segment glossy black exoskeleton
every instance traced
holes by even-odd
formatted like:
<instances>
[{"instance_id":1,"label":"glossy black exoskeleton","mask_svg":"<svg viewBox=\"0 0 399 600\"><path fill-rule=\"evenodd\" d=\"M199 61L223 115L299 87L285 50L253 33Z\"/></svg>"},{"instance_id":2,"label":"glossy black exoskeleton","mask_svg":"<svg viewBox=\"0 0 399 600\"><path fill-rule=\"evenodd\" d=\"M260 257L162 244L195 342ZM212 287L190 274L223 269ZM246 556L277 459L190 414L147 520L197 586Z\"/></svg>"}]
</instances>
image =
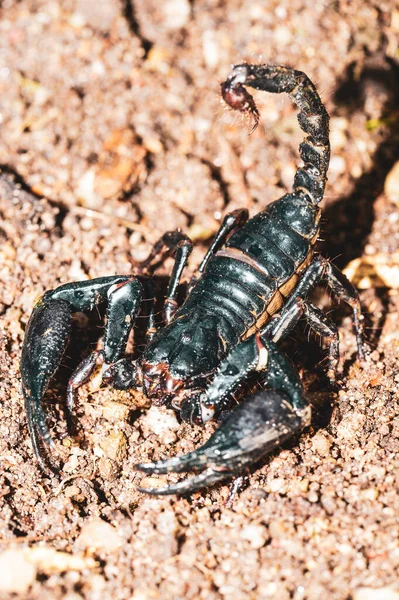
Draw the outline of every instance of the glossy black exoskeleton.
<instances>
[{"instance_id":1,"label":"glossy black exoskeleton","mask_svg":"<svg viewBox=\"0 0 399 600\"><path fill-rule=\"evenodd\" d=\"M157 473L197 471L194 475L174 485L144 491L155 494L185 493L206 486L237 474L305 427L310 422L310 408L304 396L300 380L289 360L277 347L277 342L292 330L301 316L305 316L310 326L329 342L329 378L334 383L339 355L338 330L331 319L309 301L309 292L323 278L336 295L352 307L359 357L364 358L362 319L358 295L348 280L336 267L313 251L319 232L320 213L319 204L323 196L330 153L328 115L312 83L304 73L280 66L242 64L234 67L230 76L222 85L222 97L231 108L253 115L255 128L260 115L246 86L275 93L286 92L300 109L297 121L307 136L299 148L303 164L296 172L293 190L249 220L247 210L237 210L227 215L200 266L183 305L178 307L177 289L192 246L190 240L179 231L165 234L142 266L142 276L114 276L64 285L45 293L33 310L26 332L22 355L21 370L29 428L35 455L45 469L48 462L43 446L52 443L42 408L42 397L66 350L73 312L89 310L102 303L107 303L104 350L93 352L79 365L68 383L66 408L68 427L73 433L74 409L78 388L90 378L97 366L101 365L103 379L119 389L142 389L155 404L171 403L185 421L202 424L225 410L238 387L252 374L258 377L259 389L234 408L204 446L184 456L137 466L142 472ZM164 328L156 330L153 306L150 311L146 348L137 361L125 356L126 344L143 300L153 295L153 285L149 277L164 257L172 255L176 258L164 307Z\"/></svg>"}]
</instances>

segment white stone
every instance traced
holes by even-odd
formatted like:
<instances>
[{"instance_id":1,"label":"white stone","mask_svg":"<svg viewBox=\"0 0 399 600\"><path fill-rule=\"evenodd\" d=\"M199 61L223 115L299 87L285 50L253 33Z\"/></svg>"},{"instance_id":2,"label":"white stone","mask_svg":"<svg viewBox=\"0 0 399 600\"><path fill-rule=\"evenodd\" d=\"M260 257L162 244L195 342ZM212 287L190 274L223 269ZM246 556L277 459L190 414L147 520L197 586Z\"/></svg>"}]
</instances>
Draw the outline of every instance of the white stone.
<instances>
[{"instance_id":1,"label":"white stone","mask_svg":"<svg viewBox=\"0 0 399 600\"><path fill-rule=\"evenodd\" d=\"M6 593L26 593L35 580L36 578L36 568L24 555L23 550L17 550L9 549L0 555L0 591Z\"/></svg>"}]
</instances>

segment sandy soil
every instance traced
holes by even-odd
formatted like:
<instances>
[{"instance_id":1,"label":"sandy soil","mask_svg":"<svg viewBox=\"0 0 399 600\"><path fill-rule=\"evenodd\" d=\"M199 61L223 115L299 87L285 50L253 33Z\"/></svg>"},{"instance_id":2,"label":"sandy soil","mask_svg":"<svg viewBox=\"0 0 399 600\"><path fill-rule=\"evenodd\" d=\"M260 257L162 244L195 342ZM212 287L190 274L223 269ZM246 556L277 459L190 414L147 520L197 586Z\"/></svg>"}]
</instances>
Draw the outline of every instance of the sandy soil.
<instances>
[{"instance_id":1,"label":"sandy soil","mask_svg":"<svg viewBox=\"0 0 399 600\"><path fill-rule=\"evenodd\" d=\"M399 10L393 1L225 0L100 0L3 0L0 4L0 338L0 597L50 600L256 599L399 599L399 400L398 396L399 320L399 166L394 167L399 155ZM222 108L218 88L232 64L245 60L289 64L306 72L317 85L331 115L332 159L325 201L322 250L360 286L372 352L367 366L357 364L349 311L334 306L342 345L341 388L337 394L327 386L321 344L301 327L284 347L299 367L314 412L312 427L252 472L247 488L226 508L229 486L219 486L188 497L152 499L135 491L143 476L132 469L135 462L186 452L206 440L214 425L202 430L179 424L171 410L151 408L141 395L85 387L81 392L80 421L85 434L79 444L66 438L61 399L69 372L100 336L99 324L77 319L74 340L55 383L46 398L50 426L64 465L60 479L41 474L32 455L20 389L19 360L24 330L36 297L63 282L129 271L165 230L181 227L197 242L188 269L193 272L226 211L245 205L253 214L291 188L301 135L289 100L258 94L263 126L249 138L249 123ZM329 298L320 290L319 305L329 307Z\"/></svg>"}]
</instances>

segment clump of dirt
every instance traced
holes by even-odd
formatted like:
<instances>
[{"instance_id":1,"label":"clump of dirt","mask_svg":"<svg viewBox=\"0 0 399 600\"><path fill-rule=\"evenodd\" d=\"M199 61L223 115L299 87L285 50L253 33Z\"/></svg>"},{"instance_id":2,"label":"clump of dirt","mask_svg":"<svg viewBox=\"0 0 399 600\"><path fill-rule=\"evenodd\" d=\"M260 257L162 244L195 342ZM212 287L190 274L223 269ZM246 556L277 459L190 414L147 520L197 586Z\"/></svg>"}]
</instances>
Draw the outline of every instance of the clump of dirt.
<instances>
[{"instance_id":1,"label":"clump of dirt","mask_svg":"<svg viewBox=\"0 0 399 600\"><path fill-rule=\"evenodd\" d=\"M3 0L0 9L0 238L0 594L1 598L115 600L293 598L297 600L398 598L399 540L399 396L399 299L396 273L399 248L398 196L399 174L398 56L399 13L393 1L318 3L307 0L243 1L134 0L91 2L87 0ZM299 367L314 414L311 428L295 441L269 457L250 476L248 487L226 508L229 486L220 486L184 497L150 498L138 493L136 485L162 485L166 478L149 478L134 471L133 464L189 451L208 439L214 424L201 429L179 423L170 408L151 408L142 395L86 386L80 392L79 420L84 434L78 444L66 437L62 401L67 377L85 351L99 342L99 322L82 316L75 320L72 344L46 400L48 422L64 465L60 477L41 474L31 451L21 391L19 361L25 326L37 296L63 282L129 272L165 231L181 227L196 241L186 279L196 269L225 212L244 206L253 214L291 188L302 136L290 100L257 94L263 125L248 138L251 124L227 111L220 103L219 83L226 78L230 65L244 60L288 64L306 72L318 86L331 117L332 156L324 208L323 240L319 249L347 271L360 287L372 352L366 365L358 365L348 311L334 310L342 341L341 388L337 394L327 386L318 339L307 341L301 330L283 347ZM320 293L319 306L329 303ZM171 270L167 262L161 276Z\"/></svg>"}]
</instances>

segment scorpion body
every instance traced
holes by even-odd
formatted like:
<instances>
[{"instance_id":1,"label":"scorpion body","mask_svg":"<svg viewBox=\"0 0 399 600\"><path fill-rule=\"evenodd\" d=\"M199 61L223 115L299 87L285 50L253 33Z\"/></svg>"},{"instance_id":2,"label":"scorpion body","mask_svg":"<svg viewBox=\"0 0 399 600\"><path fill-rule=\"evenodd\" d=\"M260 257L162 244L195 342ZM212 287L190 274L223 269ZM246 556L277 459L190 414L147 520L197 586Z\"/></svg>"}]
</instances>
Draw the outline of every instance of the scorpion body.
<instances>
[{"instance_id":1,"label":"scorpion body","mask_svg":"<svg viewBox=\"0 0 399 600\"><path fill-rule=\"evenodd\" d=\"M185 421L202 424L228 407L233 394L250 375L257 375L260 389L234 408L204 446L182 457L136 466L143 471L154 473L198 471L195 475L176 484L144 491L156 494L184 493L220 481L245 469L309 423L310 410L294 367L275 344L293 329L301 316L305 316L313 329L329 342L329 378L334 384L339 356L338 331L332 320L308 300L310 290L324 278L335 294L351 306L360 359L364 357L362 319L357 292L343 274L325 259L315 254L314 249L319 233L320 215L319 203L323 197L330 155L328 115L313 84L304 73L280 66L242 64L234 67L230 76L222 85L222 97L233 109L253 115L256 127L260 115L246 86L275 93L286 92L300 109L297 121L307 136L299 148L303 164L296 172L293 190L249 220L247 210L237 210L226 216L216 237L199 267L197 278L190 283L188 296L180 308L177 302L178 285L192 247L190 240L180 232L168 232L156 245L148 259L141 264L142 275L105 277L90 281L63 285L45 294L34 309L27 328L22 355L21 370L30 432L34 450L42 466L49 465L42 443L52 444L41 405L42 397L65 351L73 312L88 310L103 302L108 302L103 350L91 353L74 372L68 384L66 410L68 429L74 431L74 410L78 388L90 378L97 365L102 365L102 379L121 389L142 389L156 404L171 403ZM165 326L156 332L153 305L150 311L146 348L137 361L125 356L126 343L143 299L153 288L149 276L165 256L176 256L164 309Z\"/></svg>"}]
</instances>

